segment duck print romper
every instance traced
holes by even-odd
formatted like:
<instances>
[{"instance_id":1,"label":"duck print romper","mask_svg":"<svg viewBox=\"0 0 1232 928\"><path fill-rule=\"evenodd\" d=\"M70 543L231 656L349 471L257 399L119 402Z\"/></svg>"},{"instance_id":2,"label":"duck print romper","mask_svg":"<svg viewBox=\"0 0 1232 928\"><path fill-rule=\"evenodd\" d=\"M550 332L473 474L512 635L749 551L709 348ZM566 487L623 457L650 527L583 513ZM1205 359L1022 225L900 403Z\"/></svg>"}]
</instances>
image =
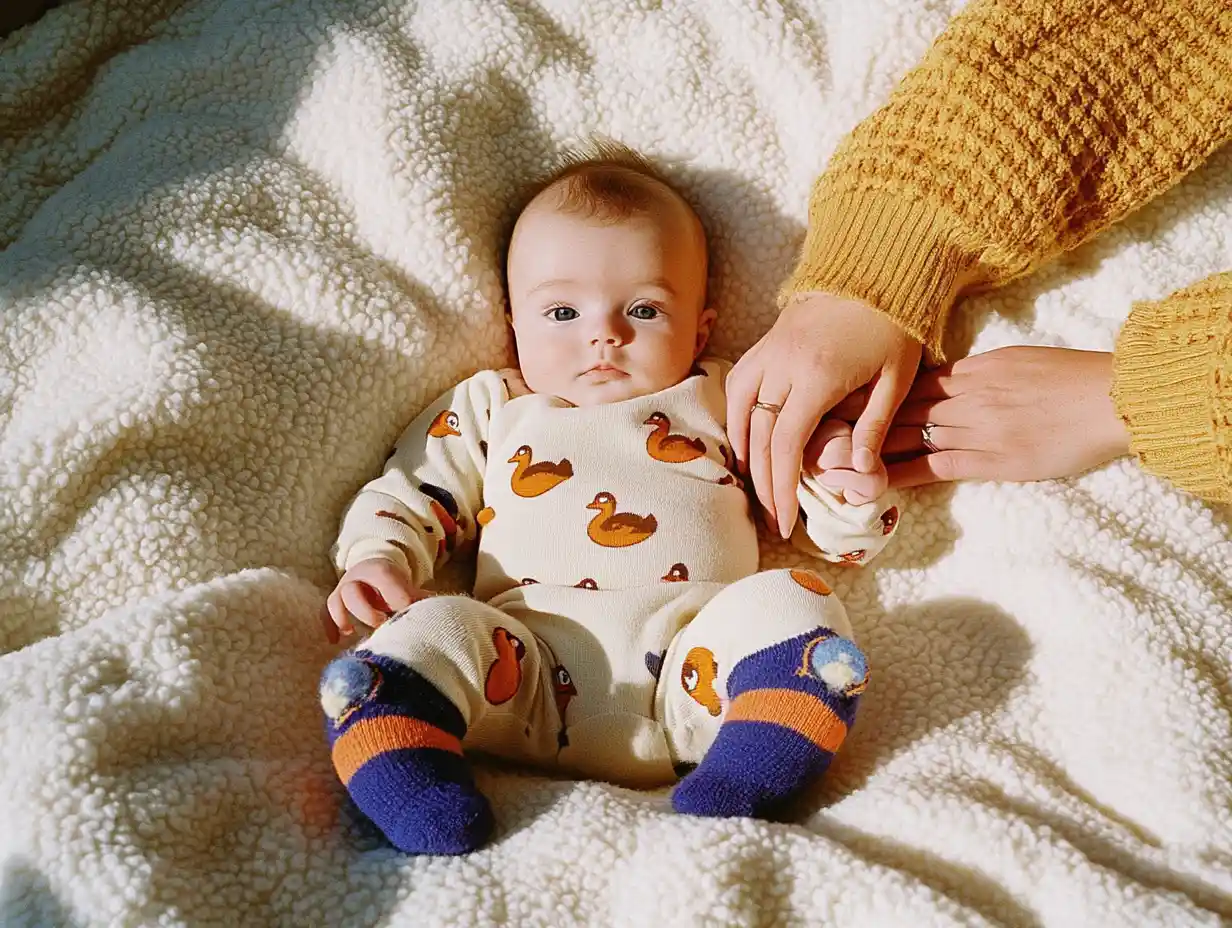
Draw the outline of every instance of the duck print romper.
<instances>
[{"instance_id":1,"label":"duck print romper","mask_svg":"<svg viewBox=\"0 0 1232 928\"><path fill-rule=\"evenodd\" d=\"M808 570L759 571L755 525L724 434L728 362L705 360L686 380L656 394L581 409L555 397L526 392L516 372L481 371L441 397L404 431L381 476L364 487L348 507L334 554L340 572L376 556L407 566L417 587L428 584L444 561L478 545L474 596L438 595L418 602L374 631L356 653L396 660L412 668L457 707L466 725L463 747L630 786L662 785L701 760L727 716L756 721L789 714L795 690L743 684L738 699L729 692L729 675L745 657L785 644L784 676L819 676L841 696L851 699L863 689L868 671L841 604L819 576ZM794 541L817 556L838 563L861 564L882 549L898 524L898 508L885 498L860 506L845 504L806 476L798 491L804 516ZM801 734L829 752L836 751L850 723L833 713Z\"/></svg>"}]
</instances>

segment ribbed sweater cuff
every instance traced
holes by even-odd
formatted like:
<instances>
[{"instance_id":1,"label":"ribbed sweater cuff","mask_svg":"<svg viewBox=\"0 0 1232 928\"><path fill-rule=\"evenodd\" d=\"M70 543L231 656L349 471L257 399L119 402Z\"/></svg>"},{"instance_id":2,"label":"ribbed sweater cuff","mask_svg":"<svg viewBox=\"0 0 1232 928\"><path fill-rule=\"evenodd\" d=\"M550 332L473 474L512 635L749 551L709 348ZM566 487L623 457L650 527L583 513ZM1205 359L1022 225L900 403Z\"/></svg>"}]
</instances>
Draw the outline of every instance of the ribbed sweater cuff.
<instances>
[{"instance_id":1,"label":"ribbed sweater cuff","mask_svg":"<svg viewBox=\"0 0 1232 928\"><path fill-rule=\"evenodd\" d=\"M1215 313L1201 313L1202 306L1178 307L1174 300L1136 306L1119 337L1116 348L1112 397L1131 434L1131 448L1147 470L1202 498L1218 502L1232 501L1225 447L1222 454L1215 424L1215 409L1220 399L1214 371L1218 358L1219 333L1215 329ZM1232 402L1232 384L1227 385L1225 401Z\"/></svg>"},{"instance_id":2,"label":"ribbed sweater cuff","mask_svg":"<svg viewBox=\"0 0 1232 928\"><path fill-rule=\"evenodd\" d=\"M941 345L949 310L963 286L971 280L978 260L974 250L962 248L958 227L934 204L912 202L872 191L832 194L818 188L810 204L809 227L797 268L780 293L780 306L798 293L822 291L860 300L884 312L923 344L933 362L943 360Z\"/></svg>"}]
</instances>

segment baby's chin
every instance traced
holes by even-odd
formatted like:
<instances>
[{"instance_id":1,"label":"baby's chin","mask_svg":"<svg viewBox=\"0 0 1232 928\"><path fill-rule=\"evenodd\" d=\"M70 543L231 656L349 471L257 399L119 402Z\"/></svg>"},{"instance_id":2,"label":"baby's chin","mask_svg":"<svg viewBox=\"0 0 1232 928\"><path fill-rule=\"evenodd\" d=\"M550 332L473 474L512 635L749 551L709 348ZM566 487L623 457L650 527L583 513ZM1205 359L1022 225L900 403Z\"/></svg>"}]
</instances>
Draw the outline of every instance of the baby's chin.
<instances>
[{"instance_id":1,"label":"baby's chin","mask_svg":"<svg viewBox=\"0 0 1232 928\"><path fill-rule=\"evenodd\" d=\"M562 385L556 395L579 407L601 405L621 402L656 393L675 385L675 383L661 383L646 382L630 376L587 382L586 378L578 378L567 384Z\"/></svg>"}]
</instances>

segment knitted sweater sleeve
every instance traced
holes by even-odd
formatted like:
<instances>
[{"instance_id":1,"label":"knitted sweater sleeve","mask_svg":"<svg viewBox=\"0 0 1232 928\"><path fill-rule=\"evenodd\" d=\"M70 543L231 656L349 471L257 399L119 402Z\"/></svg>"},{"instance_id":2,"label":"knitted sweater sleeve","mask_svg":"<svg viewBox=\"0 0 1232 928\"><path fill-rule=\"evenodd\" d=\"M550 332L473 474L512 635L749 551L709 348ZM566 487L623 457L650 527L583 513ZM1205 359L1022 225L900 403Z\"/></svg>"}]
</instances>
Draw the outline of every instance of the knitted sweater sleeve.
<instances>
[{"instance_id":1,"label":"knitted sweater sleeve","mask_svg":"<svg viewBox=\"0 0 1232 928\"><path fill-rule=\"evenodd\" d=\"M1087 239L1178 181L1232 135L1232 9L1225 0L975 0L954 19L916 69L907 75L885 105L856 128L841 145L811 193L808 234L797 266L782 292L784 300L799 292L825 291L862 300L890 315L939 359L947 312L959 296L1006 282Z\"/></svg>"},{"instance_id":2,"label":"knitted sweater sleeve","mask_svg":"<svg viewBox=\"0 0 1232 928\"><path fill-rule=\"evenodd\" d=\"M1144 467L1196 495L1217 502L1232 502L1232 272L1213 276L1162 301L1136 305L1120 335L1114 360L1113 399L1130 432L1132 450L1138 455Z\"/></svg>"}]
</instances>

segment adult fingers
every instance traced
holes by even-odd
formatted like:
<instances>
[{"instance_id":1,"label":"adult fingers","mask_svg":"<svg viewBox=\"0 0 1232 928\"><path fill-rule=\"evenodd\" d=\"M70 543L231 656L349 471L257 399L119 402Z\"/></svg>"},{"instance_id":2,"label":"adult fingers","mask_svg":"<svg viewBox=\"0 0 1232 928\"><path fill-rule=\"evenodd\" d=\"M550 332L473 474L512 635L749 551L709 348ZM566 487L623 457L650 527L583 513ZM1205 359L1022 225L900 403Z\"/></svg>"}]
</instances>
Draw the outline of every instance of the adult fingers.
<instances>
[{"instance_id":1,"label":"adult fingers","mask_svg":"<svg viewBox=\"0 0 1232 928\"><path fill-rule=\"evenodd\" d=\"M774 487L772 465L772 441L777 419L782 415L757 406L752 411L749 429L748 467L757 498L765 510L771 525L778 521L774 503ZM779 393L763 393L760 401L785 406L789 388L784 386ZM763 391L774 389L763 382Z\"/></svg>"},{"instance_id":2,"label":"adult fingers","mask_svg":"<svg viewBox=\"0 0 1232 928\"><path fill-rule=\"evenodd\" d=\"M995 457L987 452L960 450L933 453L889 465L888 470L890 486L899 488L970 479L982 479L994 473Z\"/></svg>"},{"instance_id":3,"label":"adult fingers","mask_svg":"<svg viewBox=\"0 0 1232 928\"><path fill-rule=\"evenodd\" d=\"M882 447L883 457L895 455L918 453L924 450L922 429L918 426L901 426L895 425L890 430Z\"/></svg>"},{"instance_id":4,"label":"adult fingers","mask_svg":"<svg viewBox=\"0 0 1232 928\"><path fill-rule=\"evenodd\" d=\"M804 390L794 390L788 394L781 413L776 417L771 445L771 467L775 515L781 538L787 539L790 535L796 519L798 506L796 494L802 470L802 463L805 444L816 429L823 415L843 397L836 389L827 394L819 394L820 402L809 399Z\"/></svg>"},{"instance_id":5,"label":"adult fingers","mask_svg":"<svg viewBox=\"0 0 1232 928\"><path fill-rule=\"evenodd\" d=\"M911 386L913 371L909 374L898 366L883 368L872 387L867 405L855 424L853 431L853 462L857 470L863 473L870 473L876 469L882 446L897 411Z\"/></svg>"},{"instance_id":6,"label":"adult fingers","mask_svg":"<svg viewBox=\"0 0 1232 928\"><path fill-rule=\"evenodd\" d=\"M950 364L938 368L919 371L909 390L909 401L944 399L957 395L962 391L961 374L955 374L954 365Z\"/></svg>"},{"instance_id":7,"label":"adult fingers","mask_svg":"<svg viewBox=\"0 0 1232 928\"><path fill-rule=\"evenodd\" d=\"M728 375L725 386L727 397L727 432L730 444L740 470L747 474L749 463L750 419L762 382L762 370L756 359L757 349L762 345L760 341L745 354Z\"/></svg>"},{"instance_id":8,"label":"adult fingers","mask_svg":"<svg viewBox=\"0 0 1232 928\"><path fill-rule=\"evenodd\" d=\"M830 410L827 418L836 418L849 423L855 423L867 405L869 392L863 387L850 394Z\"/></svg>"}]
</instances>

